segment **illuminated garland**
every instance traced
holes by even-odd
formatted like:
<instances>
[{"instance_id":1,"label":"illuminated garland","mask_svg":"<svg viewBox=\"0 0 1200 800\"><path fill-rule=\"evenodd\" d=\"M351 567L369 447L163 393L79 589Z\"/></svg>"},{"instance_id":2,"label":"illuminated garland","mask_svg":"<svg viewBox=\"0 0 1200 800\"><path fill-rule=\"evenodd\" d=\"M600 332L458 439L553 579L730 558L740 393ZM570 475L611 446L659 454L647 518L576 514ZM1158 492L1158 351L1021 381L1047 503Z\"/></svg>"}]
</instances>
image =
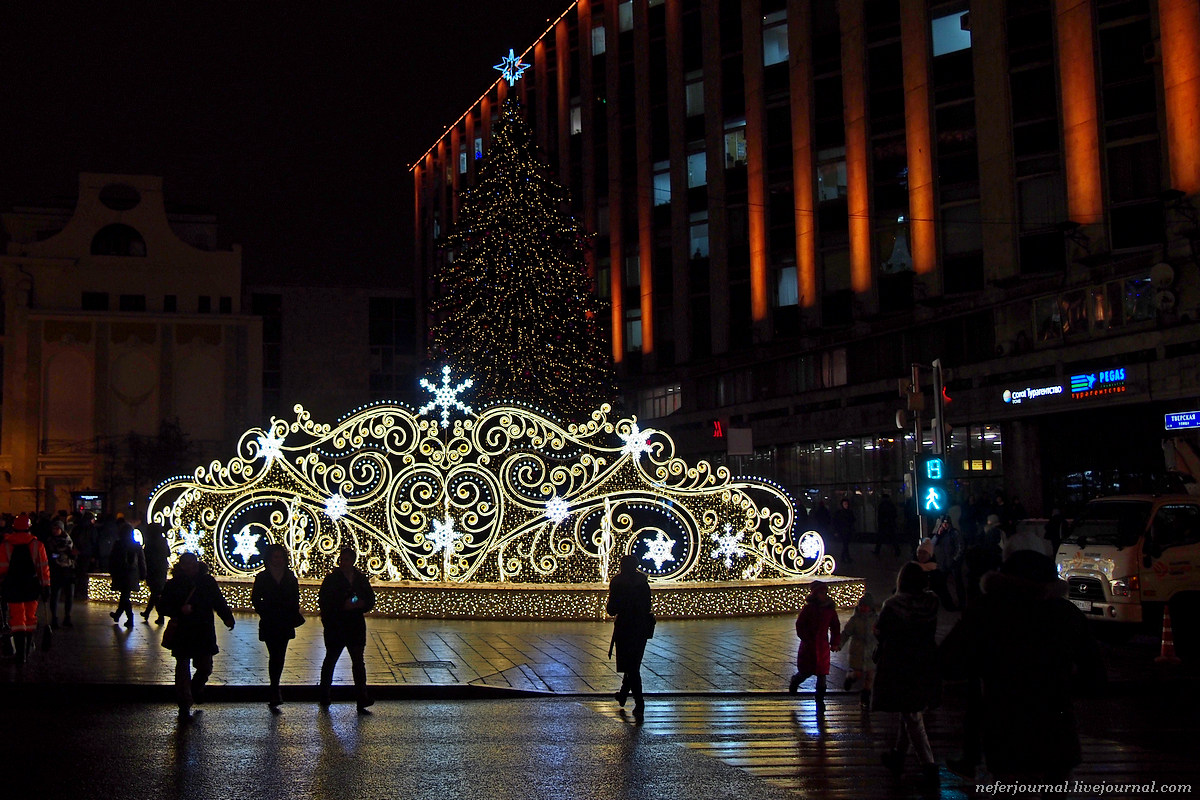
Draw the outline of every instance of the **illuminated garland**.
<instances>
[{"instance_id":1,"label":"illuminated garland","mask_svg":"<svg viewBox=\"0 0 1200 800\"><path fill-rule=\"evenodd\" d=\"M237 456L163 483L152 494L147 518L165 526L174 554L196 550L218 575L247 576L262 568L265 545L276 541L289 547L297 575L317 577L329 571L341 546L353 546L370 576L385 581L494 582L568 584L607 582L622 554L634 553L653 582L779 579L832 573L834 565L818 533L795 531L793 501L780 486L757 478L731 478L728 470L702 461L692 467L674 455L674 442L663 432L639 429L636 418L609 421L607 404L593 412L589 421L564 426L544 413L520 403L496 404L468 413L452 394L418 412L404 405L381 403L362 407L334 425L317 423L298 405L294 422L276 419L241 436ZM456 408L466 416L443 424L441 416Z\"/></svg>"}]
</instances>

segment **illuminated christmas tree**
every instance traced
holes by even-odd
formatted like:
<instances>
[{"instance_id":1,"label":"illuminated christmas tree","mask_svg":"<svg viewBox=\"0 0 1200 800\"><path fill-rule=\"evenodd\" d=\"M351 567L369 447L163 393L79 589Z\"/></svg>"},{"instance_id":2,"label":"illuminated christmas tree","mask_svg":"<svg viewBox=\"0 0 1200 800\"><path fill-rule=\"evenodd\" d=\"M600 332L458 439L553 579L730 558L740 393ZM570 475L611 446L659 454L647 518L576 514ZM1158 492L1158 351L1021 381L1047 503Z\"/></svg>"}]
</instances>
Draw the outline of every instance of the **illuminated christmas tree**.
<instances>
[{"instance_id":1,"label":"illuminated christmas tree","mask_svg":"<svg viewBox=\"0 0 1200 800\"><path fill-rule=\"evenodd\" d=\"M585 234L568 211L567 191L550 177L515 100L505 102L488 152L480 165L477 185L462 192L458 223L445 242L451 256L437 274L441 294L434 304L437 320L430 357L474 381L473 399L478 404L514 399L528 402L569 420L580 420L600 405L615 400L614 371L597 323L603 306L594 295L584 260Z\"/></svg>"}]
</instances>

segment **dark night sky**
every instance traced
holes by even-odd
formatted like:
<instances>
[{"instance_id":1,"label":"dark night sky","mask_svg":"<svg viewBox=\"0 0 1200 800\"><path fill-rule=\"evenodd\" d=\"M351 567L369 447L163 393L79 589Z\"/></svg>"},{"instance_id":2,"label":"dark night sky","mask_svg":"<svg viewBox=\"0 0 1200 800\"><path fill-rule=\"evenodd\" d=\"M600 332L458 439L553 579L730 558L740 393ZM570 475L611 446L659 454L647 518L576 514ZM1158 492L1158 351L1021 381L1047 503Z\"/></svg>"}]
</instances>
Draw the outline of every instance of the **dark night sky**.
<instances>
[{"instance_id":1,"label":"dark night sky","mask_svg":"<svg viewBox=\"0 0 1200 800\"><path fill-rule=\"evenodd\" d=\"M199 206L218 214L222 241L242 244L246 281L393 284L411 261L412 184L407 168L499 75L492 67L511 46L520 54L569 4L570 0L358 0L354 2L150 2L13 0L0 9L0 209L75 198L79 172L124 172L163 175L167 203Z\"/></svg>"}]
</instances>

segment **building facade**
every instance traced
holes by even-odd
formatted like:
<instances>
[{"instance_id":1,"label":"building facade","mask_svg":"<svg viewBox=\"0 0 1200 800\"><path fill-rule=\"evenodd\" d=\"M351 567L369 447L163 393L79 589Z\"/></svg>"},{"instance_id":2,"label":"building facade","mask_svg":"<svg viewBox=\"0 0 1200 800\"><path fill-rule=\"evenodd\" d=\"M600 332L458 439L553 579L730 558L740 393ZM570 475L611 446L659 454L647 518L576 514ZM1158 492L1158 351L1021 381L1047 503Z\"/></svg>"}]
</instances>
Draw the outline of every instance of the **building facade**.
<instances>
[{"instance_id":1,"label":"building facade","mask_svg":"<svg viewBox=\"0 0 1200 800\"><path fill-rule=\"evenodd\" d=\"M1192 0L578 0L524 51L529 68L515 87L494 83L412 167L416 204L415 262L423 272L426 308L441 238L455 222L459 192L471 183L502 101L516 92L550 167L572 193L574 212L595 237L590 263L598 292L612 304L606 332L633 411L670 432L688 453L729 461L739 470L771 476L809 501L848 494L868 530L880 492L904 490L916 434L895 420L914 363L926 394L935 358L948 367L948 454L961 493L1017 495L1031 515L1155 481L1164 471L1163 440L1187 453L1195 439L1165 429L1164 414L1200 408L1200 7ZM738 430L736 457L721 439Z\"/></svg>"},{"instance_id":2,"label":"building facade","mask_svg":"<svg viewBox=\"0 0 1200 800\"><path fill-rule=\"evenodd\" d=\"M0 508L15 510L71 508L73 493L107 492L110 510L139 511L168 454L157 452L163 436L188 443L186 467L218 454L250 424L258 424L261 416L261 323L241 309L241 249L218 250L215 218L206 214L168 213L158 176L82 174L75 208L18 208L2 216L6 245L0 268L4 296L3 353L3 404L0 408Z\"/></svg>"}]
</instances>

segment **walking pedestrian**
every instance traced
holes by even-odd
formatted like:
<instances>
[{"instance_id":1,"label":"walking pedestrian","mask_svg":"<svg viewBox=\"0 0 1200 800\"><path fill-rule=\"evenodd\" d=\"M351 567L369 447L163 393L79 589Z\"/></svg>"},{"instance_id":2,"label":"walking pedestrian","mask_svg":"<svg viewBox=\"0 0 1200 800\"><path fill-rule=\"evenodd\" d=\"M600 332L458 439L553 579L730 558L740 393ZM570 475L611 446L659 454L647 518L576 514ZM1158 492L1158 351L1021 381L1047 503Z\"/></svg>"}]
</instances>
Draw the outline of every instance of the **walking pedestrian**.
<instances>
[{"instance_id":1,"label":"walking pedestrian","mask_svg":"<svg viewBox=\"0 0 1200 800\"><path fill-rule=\"evenodd\" d=\"M326 708L330 705L334 669L343 649L349 653L357 697L357 709L360 714L368 714L373 701L367 690L364 655L366 643L365 613L375 606L375 594L365 574L355 567L357 553L355 548L347 546L340 550L337 565L323 581L319 591L319 601L326 654L321 668L320 703Z\"/></svg>"},{"instance_id":2,"label":"walking pedestrian","mask_svg":"<svg viewBox=\"0 0 1200 800\"><path fill-rule=\"evenodd\" d=\"M823 538L830 536L832 525L832 516L826 504L824 499L821 499L808 518L811 529L817 531Z\"/></svg>"},{"instance_id":3,"label":"walking pedestrian","mask_svg":"<svg viewBox=\"0 0 1200 800\"><path fill-rule=\"evenodd\" d=\"M947 577L934 559L935 546L932 539L928 538L921 542L916 552L916 564L926 575L927 582L929 587L940 601L943 607L948 611L956 610L956 606L947 588Z\"/></svg>"},{"instance_id":4,"label":"walking pedestrian","mask_svg":"<svg viewBox=\"0 0 1200 800\"><path fill-rule=\"evenodd\" d=\"M961 568L965 550L962 537L954 526L949 515L942 515L933 536L934 548L934 558L940 571L944 574L947 586L953 585L955 601L947 610L956 610L961 605L964 594Z\"/></svg>"},{"instance_id":5,"label":"walking pedestrian","mask_svg":"<svg viewBox=\"0 0 1200 800\"><path fill-rule=\"evenodd\" d=\"M25 664L33 647L34 633L37 627L37 611L39 599L48 600L51 582L49 564L45 548L30 532L31 524L28 515L20 514L13 521L11 531L0 544L0 593L7 605L17 664Z\"/></svg>"},{"instance_id":6,"label":"walking pedestrian","mask_svg":"<svg viewBox=\"0 0 1200 800\"><path fill-rule=\"evenodd\" d=\"M827 688L827 677L830 670L831 652L839 651L841 644L841 631L836 606L829 596L827 585L818 579L810 584L809 593L797 617L795 624L796 632L800 642L797 653L797 671L791 678L788 692L796 694L802 682L812 675L816 675L816 703L818 710L824 710L824 699Z\"/></svg>"},{"instance_id":7,"label":"walking pedestrian","mask_svg":"<svg viewBox=\"0 0 1200 800\"><path fill-rule=\"evenodd\" d=\"M842 630L842 645L845 649L848 644L847 673L843 689L848 691L861 680L860 701L864 709L869 708L876 667L873 657L877 643L875 631L878 620L878 607L871 592L865 592L859 600L854 613Z\"/></svg>"},{"instance_id":8,"label":"walking pedestrian","mask_svg":"<svg viewBox=\"0 0 1200 800\"><path fill-rule=\"evenodd\" d=\"M109 615L118 625L122 615L128 615L124 626L128 629L132 629L134 616L131 599L132 593L137 590L146 576L146 563L143 548L135 538L133 525L124 520L118 527L118 535L110 556L111 589L120 594L117 609Z\"/></svg>"},{"instance_id":9,"label":"walking pedestrian","mask_svg":"<svg viewBox=\"0 0 1200 800\"><path fill-rule=\"evenodd\" d=\"M80 517L70 532L74 545L79 552L76 567L76 575L75 598L86 600L89 574L94 571L98 571L98 561L96 535L96 529L93 522L93 516L91 512L86 512L78 516Z\"/></svg>"},{"instance_id":10,"label":"walking pedestrian","mask_svg":"<svg viewBox=\"0 0 1200 800\"><path fill-rule=\"evenodd\" d=\"M844 563L853 563L850 548L851 541L854 533L855 521L849 498L844 497L840 502L840 508L834 513L832 521L835 537L841 541L841 549L840 560Z\"/></svg>"},{"instance_id":11,"label":"walking pedestrian","mask_svg":"<svg viewBox=\"0 0 1200 800\"><path fill-rule=\"evenodd\" d=\"M922 781L927 785L936 785L939 773L925 729L923 712L940 700L940 680L935 639L938 598L928 590L927 574L918 563L910 562L902 566L897 576L896 593L882 604L877 625L878 650L877 669L872 701L874 710L898 713L899 721L894 747L880 756L883 764L896 775L902 771L909 744L914 747L920 765Z\"/></svg>"},{"instance_id":12,"label":"walking pedestrian","mask_svg":"<svg viewBox=\"0 0 1200 800\"><path fill-rule=\"evenodd\" d=\"M185 552L180 555L173 574L164 587L160 603L161 610L170 620L163 636L163 645L169 649L176 660L175 683L180 719L190 719L193 704L202 704L208 679L213 671L213 658L218 652L214 614L218 615L230 631L234 629L235 619L216 581L208 572L195 553Z\"/></svg>"},{"instance_id":13,"label":"walking pedestrian","mask_svg":"<svg viewBox=\"0 0 1200 800\"><path fill-rule=\"evenodd\" d=\"M63 601L63 609L62 628L72 628L71 615L74 596L74 585L77 551L70 536L66 532L64 523L58 518L51 523L51 535L47 548L47 553L50 565L50 586L49 609L52 628L59 628L58 603L60 595Z\"/></svg>"},{"instance_id":14,"label":"walking pedestrian","mask_svg":"<svg viewBox=\"0 0 1200 800\"><path fill-rule=\"evenodd\" d=\"M1044 554L1030 549L1014 552L997 570L983 577L981 599L959 622L943 642L942 655L948 665L964 667L969 680L978 681L978 690L969 693L964 756L956 765L956 771L973 772L981 744L987 767L997 781L1015 783L1063 783L1081 760L1081 749L1073 711L1073 693L1094 690L1105 681L1105 669L1085 615L1066 599L1067 584L1058 577L1054 562Z\"/></svg>"},{"instance_id":15,"label":"walking pedestrian","mask_svg":"<svg viewBox=\"0 0 1200 800\"><path fill-rule=\"evenodd\" d=\"M155 624L162 624L163 616L160 605L162 591L168 579L169 569L170 546L165 537L163 526L158 523L152 523L147 526L143 550L146 564L146 582L149 596L146 607L141 615L144 621L148 624L151 611L157 608L159 612Z\"/></svg>"},{"instance_id":16,"label":"walking pedestrian","mask_svg":"<svg viewBox=\"0 0 1200 800\"><path fill-rule=\"evenodd\" d=\"M616 659L616 670L624 676L615 698L622 709L631 694L634 701L633 717L638 724L644 721L644 697L640 669L647 641L652 638L656 620L652 612L651 592L647 578L639 569L639 558L634 554L626 554L620 558L618 573L610 582L606 613L615 618L609 653L611 658L615 647Z\"/></svg>"},{"instance_id":17,"label":"walking pedestrian","mask_svg":"<svg viewBox=\"0 0 1200 800\"><path fill-rule=\"evenodd\" d=\"M874 552L876 556L880 555L881 548L886 545L893 547L895 556L900 556L900 547L897 535L897 528L898 510L888 493L884 492L877 507L877 537Z\"/></svg>"},{"instance_id":18,"label":"walking pedestrian","mask_svg":"<svg viewBox=\"0 0 1200 800\"><path fill-rule=\"evenodd\" d=\"M289 553L282 544L271 544L266 548L264 568L256 575L252 589L251 598L254 609L260 615L259 638L267 646L270 687L269 708L274 710L283 703L280 684L288 642L295 638L295 628L305 621L301 613L298 580L289 567Z\"/></svg>"}]
</instances>

